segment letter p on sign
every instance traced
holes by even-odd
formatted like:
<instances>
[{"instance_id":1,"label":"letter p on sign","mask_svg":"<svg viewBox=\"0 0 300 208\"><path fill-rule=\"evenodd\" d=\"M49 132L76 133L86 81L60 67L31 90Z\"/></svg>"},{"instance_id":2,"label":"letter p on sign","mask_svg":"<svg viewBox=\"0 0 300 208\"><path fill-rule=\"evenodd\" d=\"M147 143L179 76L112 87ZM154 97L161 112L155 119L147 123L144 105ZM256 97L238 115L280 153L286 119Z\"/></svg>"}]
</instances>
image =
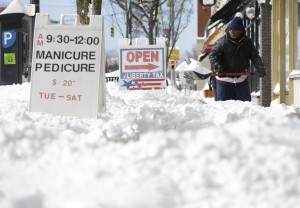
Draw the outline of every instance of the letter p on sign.
<instances>
[{"instance_id":1,"label":"letter p on sign","mask_svg":"<svg viewBox=\"0 0 300 208\"><path fill-rule=\"evenodd\" d=\"M15 43L16 39L16 31L14 30L10 30L8 31L3 31L2 34L2 44L3 48L8 48L10 47Z\"/></svg>"}]
</instances>

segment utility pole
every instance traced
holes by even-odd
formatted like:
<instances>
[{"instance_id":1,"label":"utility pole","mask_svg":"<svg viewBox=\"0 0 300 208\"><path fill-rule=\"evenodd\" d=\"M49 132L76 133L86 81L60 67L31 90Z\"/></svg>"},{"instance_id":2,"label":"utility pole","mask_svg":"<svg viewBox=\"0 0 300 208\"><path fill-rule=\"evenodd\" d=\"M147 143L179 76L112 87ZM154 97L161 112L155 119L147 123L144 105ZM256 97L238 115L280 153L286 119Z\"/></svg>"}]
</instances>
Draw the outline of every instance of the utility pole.
<instances>
[{"instance_id":1,"label":"utility pole","mask_svg":"<svg viewBox=\"0 0 300 208\"><path fill-rule=\"evenodd\" d=\"M29 26L30 30L28 32L28 42L29 46L28 47L28 60L27 73L26 71L28 77L28 81L31 81L31 70L32 66L31 65L32 61L33 43L35 23L35 15L29 18L31 18L31 21L29 21L30 27ZM40 12L40 0L30 0L30 4L34 4L35 6L35 14Z\"/></svg>"},{"instance_id":2,"label":"utility pole","mask_svg":"<svg viewBox=\"0 0 300 208\"><path fill-rule=\"evenodd\" d=\"M168 55L169 53L168 51L173 49L175 36L174 19L175 19L174 15L174 0L169 0L170 14L170 20L169 27L170 31L169 44L169 49L167 49ZM176 64L175 63L170 65L170 60L167 58L169 69L170 67L170 73L171 85L175 85L176 74L175 71Z\"/></svg>"},{"instance_id":3,"label":"utility pole","mask_svg":"<svg viewBox=\"0 0 300 208\"><path fill-rule=\"evenodd\" d=\"M265 107L269 107L272 99L272 81L271 60L271 49L272 51L271 44L271 24L272 26L271 17L272 7L270 4L270 0L266 0L265 3L261 3L261 42L262 42L261 46L262 46L261 50L262 58L266 72L266 76L264 78L260 78L260 104Z\"/></svg>"},{"instance_id":4,"label":"utility pole","mask_svg":"<svg viewBox=\"0 0 300 208\"><path fill-rule=\"evenodd\" d=\"M36 15L36 13L40 13L40 0L30 0L30 4L34 4L35 6L35 13ZM34 15L32 18L32 31L34 31L35 17L35 15Z\"/></svg>"}]
</instances>

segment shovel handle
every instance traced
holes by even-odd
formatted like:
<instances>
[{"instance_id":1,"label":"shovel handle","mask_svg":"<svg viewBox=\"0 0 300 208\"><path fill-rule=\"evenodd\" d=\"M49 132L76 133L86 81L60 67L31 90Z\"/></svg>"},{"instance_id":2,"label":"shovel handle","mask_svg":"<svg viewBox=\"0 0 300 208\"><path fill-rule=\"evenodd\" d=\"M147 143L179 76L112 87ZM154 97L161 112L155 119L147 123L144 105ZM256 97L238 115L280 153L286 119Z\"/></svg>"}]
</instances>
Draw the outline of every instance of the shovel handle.
<instances>
[{"instance_id":1,"label":"shovel handle","mask_svg":"<svg viewBox=\"0 0 300 208\"><path fill-rule=\"evenodd\" d=\"M230 73L211 73L211 76L224 76L231 77L245 75L249 76L252 74L249 72L242 72L232 73L228 72Z\"/></svg>"}]
</instances>

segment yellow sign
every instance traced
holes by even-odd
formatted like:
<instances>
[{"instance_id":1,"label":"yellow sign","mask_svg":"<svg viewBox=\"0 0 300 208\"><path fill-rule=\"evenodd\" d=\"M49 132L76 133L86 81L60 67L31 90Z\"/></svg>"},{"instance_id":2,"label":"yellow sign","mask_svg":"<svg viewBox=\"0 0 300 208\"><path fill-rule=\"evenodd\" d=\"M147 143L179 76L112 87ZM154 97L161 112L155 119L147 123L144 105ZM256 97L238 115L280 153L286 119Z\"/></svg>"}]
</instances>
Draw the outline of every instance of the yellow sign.
<instances>
[{"instance_id":1,"label":"yellow sign","mask_svg":"<svg viewBox=\"0 0 300 208\"><path fill-rule=\"evenodd\" d=\"M173 48L173 49L170 56L170 60L180 60L180 50L175 48Z\"/></svg>"}]
</instances>

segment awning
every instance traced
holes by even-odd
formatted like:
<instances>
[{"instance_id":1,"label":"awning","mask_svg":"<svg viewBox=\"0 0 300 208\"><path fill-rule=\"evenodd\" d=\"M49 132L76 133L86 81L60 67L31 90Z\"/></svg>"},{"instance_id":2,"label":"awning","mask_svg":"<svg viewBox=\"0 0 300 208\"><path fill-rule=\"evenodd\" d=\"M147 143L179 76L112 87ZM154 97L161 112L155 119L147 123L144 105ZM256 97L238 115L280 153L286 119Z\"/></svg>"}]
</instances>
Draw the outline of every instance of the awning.
<instances>
[{"instance_id":1,"label":"awning","mask_svg":"<svg viewBox=\"0 0 300 208\"><path fill-rule=\"evenodd\" d=\"M249 6L254 4L256 0L229 0L225 5L214 14L210 17L207 27L209 27L218 21L221 23L225 24L229 22L234 16L237 12L242 12Z\"/></svg>"}]
</instances>

